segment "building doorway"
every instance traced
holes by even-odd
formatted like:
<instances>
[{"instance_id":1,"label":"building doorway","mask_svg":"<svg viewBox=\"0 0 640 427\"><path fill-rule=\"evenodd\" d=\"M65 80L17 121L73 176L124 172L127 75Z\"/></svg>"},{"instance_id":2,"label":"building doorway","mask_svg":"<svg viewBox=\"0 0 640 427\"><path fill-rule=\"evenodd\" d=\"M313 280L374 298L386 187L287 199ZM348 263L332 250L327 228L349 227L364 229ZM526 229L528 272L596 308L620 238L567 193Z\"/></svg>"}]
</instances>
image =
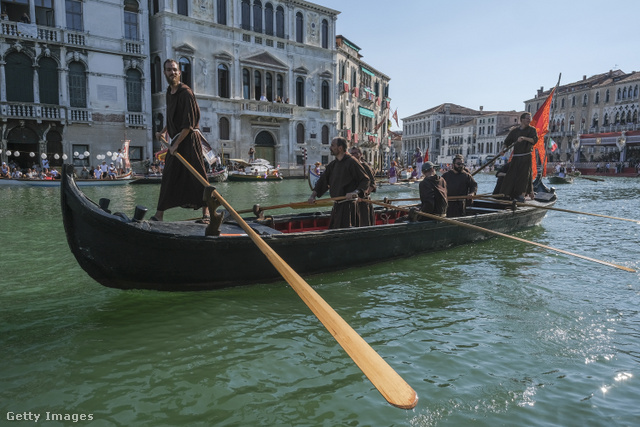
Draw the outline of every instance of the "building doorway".
<instances>
[{"instance_id":1,"label":"building doorway","mask_svg":"<svg viewBox=\"0 0 640 427\"><path fill-rule=\"evenodd\" d=\"M34 162L38 152L38 136L34 131L26 127L16 127L9 132L7 140L7 151L11 151L12 155L9 159L15 162L19 169L25 169L31 167ZM35 153L32 158L31 153Z\"/></svg>"},{"instance_id":2,"label":"building doorway","mask_svg":"<svg viewBox=\"0 0 640 427\"><path fill-rule=\"evenodd\" d=\"M276 166L275 149L275 141L271 133L267 131L262 131L258 133L255 139L255 159L261 158L266 160L272 165Z\"/></svg>"}]
</instances>

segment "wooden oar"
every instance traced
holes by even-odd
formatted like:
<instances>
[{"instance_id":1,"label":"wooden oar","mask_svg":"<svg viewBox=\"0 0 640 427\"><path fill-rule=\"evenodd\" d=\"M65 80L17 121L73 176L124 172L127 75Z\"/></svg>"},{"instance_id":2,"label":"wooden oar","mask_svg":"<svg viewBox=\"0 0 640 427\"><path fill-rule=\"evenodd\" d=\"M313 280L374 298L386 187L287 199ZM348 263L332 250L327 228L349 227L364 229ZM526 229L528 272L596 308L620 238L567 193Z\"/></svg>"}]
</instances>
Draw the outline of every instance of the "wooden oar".
<instances>
[{"instance_id":1,"label":"wooden oar","mask_svg":"<svg viewBox=\"0 0 640 427\"><path fill-rule=\"evenodd\" d=\"M411 409L416 406L418 399L417 394L403 379L343 318L300 276L268 245L258 235L204 177L188 162L184 158L179 152L174 154L184 165L204 186L212 189L212 194L232 216L256 245L327 329L382 395L391 405L404 409Z\"/></svg>"},{"instance_id":2,"label":"wooden oar","mask_svg":"<svg viewBox=\"0 0 640 427\"><path fill-rule=\"evenodd\" d=\"M580 175L576 176L571 176L575 178L580 178L590 180L596 182L601 182L605 181L604 179L600 179L596 178L588 177Z\"/></svg>"},{"instance_id":3,"label":"wooden oar","mask_svg":"<svg viewBox=\"0 0 640 427\"><path fill-rule=\"evenodd\" d=\"M507 238L521 242L526 243L550 250L590 261L630 272L636 272L633 269L604 261L577 254L538 243L488 229L443 217L418 211L417 214L428 218L467 228ZM406 212L409 212L409 209L396 206L371 200L359 199L359 201L363 201L377 205Z\"/></svg>"},{"instance_id":4,"label":"wooden oar","mask_svg":"<svg viewBox=\"0 0 640 427\"><path fill-rule=\"evenodd\" d=\"M540 206L533 204L528 203L516 202L517 206L531 207L534 208L550 210L584 215L593 216L611 219L632 222L640 225L640 220L631 219L609 216L601 214L590 213L559 208L546 206ZM508 202L495 200L485 199L480 200L491 201L497 203L508 205L512 205L512 202Z\"/></svg>"},{"instance_id":5,"label":"wooden oar","mask_svg":"<svg viewBox=\"0 0 640 427\"><path fill-rule=\"evenodd\" d=\"M492 164L501 156L500 152L499 154L494 157L471 174L473 176L480 172L481 171L488 166ZM513 146L515 142L503 150L505 153L509 151Z\"/></svg>"},{"instance_id":6,"label":"wooden oar","mask_svg":"<svg viewBox=\"0 0 640 427\"><path fill-rule=\"evenodd\" d=\"M472 195L462 196L451 196L446 199L448 200L452 200L475 199L481 199L489 197L495 197L497 198L505 196L501 194L495 194L495 195L487 193L487 194ZM386 198L387 202L408 201L418 201L422 199L418 198L403 198L401 199L387 199Z\"/></svg>"},{"instance_id":7,"label":"wooden oar","mask_svg":"<svg viewBox=\"0 0 640 427\"><path fill-rule=\"evenodd\" d=\"M284 204L263 207L259 205L259 209L263 211L265 210L269 210L285 208L299 209L316 207L320 207L331 206L335 200L336 201L344 200L346 198L343 196L334 198L322 199L316 200L314 204L309 204L307 201L303 202L295 202ZM255 209L251 209L237 210L237 214L249 213L253 213Z\"/></svg>"}]
</instances>

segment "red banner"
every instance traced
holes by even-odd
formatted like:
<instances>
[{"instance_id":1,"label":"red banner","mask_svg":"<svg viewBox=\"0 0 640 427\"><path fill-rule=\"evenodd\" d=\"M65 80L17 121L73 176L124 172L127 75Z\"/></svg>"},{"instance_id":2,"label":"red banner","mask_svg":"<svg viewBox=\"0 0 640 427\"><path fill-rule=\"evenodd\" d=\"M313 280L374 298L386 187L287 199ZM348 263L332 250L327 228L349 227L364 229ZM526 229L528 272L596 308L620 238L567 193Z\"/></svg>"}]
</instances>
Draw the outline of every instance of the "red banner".
<instances>
[{"instance_id":1,"label":"red banner","mask_svg":"<svg viewBox=\"0 0 640 427\"><path fill-rule=\"evenodd\" d=\"M548 131L550 116L550 112L551 102L555 91L555 87L545 101L532 118L530 125L536 128L538 139L533 148L532 157L532 176L534 180L537 175L537 158L536 153L539 155L543 169L543 176L546 176L546 168L547 162L544 138Z\"/></svg>"}]
</instances>

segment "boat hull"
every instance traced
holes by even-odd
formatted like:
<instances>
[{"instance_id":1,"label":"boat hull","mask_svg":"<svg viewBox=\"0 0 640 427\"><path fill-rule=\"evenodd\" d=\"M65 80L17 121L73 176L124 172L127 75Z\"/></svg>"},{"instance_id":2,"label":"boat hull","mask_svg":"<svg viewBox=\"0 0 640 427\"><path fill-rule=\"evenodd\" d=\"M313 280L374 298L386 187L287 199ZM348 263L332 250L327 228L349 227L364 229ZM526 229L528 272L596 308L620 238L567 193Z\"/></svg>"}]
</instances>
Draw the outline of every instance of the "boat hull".
<instances>
[{"instance_id":1,"label":"boat hull","mask_svg":"<svg viewBox=\"0 0 640 427\"><path fill-rule=\"evenodd\" d=\"M550 184L572 184L573 182L573 178L569 176L562 177L556 176L552 176L548 178Z\"/></svg>"},{"instance_id":2,"label":"boat hull","mask_svg":"<svg viewBox=\"0 0 640 427\"><path fill-rule=\"evenodd\" d=\"M205 226L189 222L176 222L172 223L129 220L124 214L112 214L104 211L82 193L69 176L65 174L61 191L61 201L64 226L69 246L81 267L96 281L106 286L123 289L148 289L172 291L205 290L273 281L281 279L280 275L240 227L231 221L223 223L221 236L204 236ZM315 223L328 224L329 213L309 213L305 214L274 217L275 221L286 221L290 232L279 231L253 220L246 220L262 237L295 271L304 276L381 262L486 239L491 235L459 226L437 221L409 222L344 229L296 232L296 226L312 229ZM511 232L539 224L546 213L544 209L518 208L514 210L491 210L487 214L464 217L461 221L505 233Z\"/></svg>"},{"instance_id":3,"label":"boat hull","mask_svg":"<svg viewBox=\"0 0 640 427\"><path fill-rule=\"evenodd\" d=\"M229 181L251 182L272 181L281 181L284 177L273 175L269 175L265 177L264 175L249 175L233 173L229 173L227 179Z\"/></svg>"}]
</instances>

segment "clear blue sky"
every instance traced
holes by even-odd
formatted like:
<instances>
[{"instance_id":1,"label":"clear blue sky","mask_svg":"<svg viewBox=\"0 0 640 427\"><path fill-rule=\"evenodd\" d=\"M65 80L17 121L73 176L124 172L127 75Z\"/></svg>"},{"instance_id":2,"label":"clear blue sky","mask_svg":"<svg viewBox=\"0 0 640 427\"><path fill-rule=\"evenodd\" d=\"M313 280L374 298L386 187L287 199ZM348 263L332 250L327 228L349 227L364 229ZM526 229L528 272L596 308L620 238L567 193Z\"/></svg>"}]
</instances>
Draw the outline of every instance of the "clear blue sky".
<instances>
[{"instance_id":1,"label":"clear blue sky","mask_svg":"<svg viewBox=\"0 0 640 427\"><path fill-rule=\"evenodd\" d=\"M317 4L340 11L336 31L360 47L363 60L391 78L390 93L392 110L398 109L399 118L406 117L446 102L476 109L481 105L487 110L524 110L524 100L533 98L541 86L547 89L555 85L560 72L564 84L613 69L620 69L625 72L640 71L640 23L640 0L547 0L529 1L499 0L311 0Z\"/></svg>"}]
</instances>

